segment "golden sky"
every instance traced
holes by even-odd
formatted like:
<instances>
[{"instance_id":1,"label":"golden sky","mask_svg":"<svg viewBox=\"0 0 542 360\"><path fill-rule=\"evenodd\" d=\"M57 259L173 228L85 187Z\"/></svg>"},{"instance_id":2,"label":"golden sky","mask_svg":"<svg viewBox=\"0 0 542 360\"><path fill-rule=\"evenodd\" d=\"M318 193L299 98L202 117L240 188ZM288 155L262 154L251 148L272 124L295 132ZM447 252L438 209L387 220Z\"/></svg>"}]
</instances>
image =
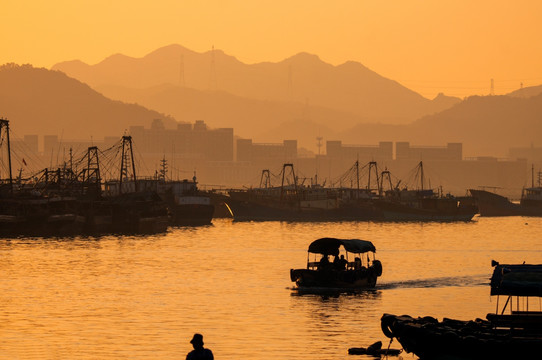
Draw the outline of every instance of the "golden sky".
<instances>
[{"instance_id":1,"label":"golden sky","mask_svg":"<svg viewBox=\"0 0 542 360\"><path fill-rule=\"evenodd\" d=\"M48 68L60 61L79 59L92 65L117 52L139 58L164 45L179 44L198 52L208 51L213 46L246 63L269 61L277 62L303 51L315 54L328 63L337 65L349 60L357 61L383 76L395 80L431 99L441 91L448 95L461 96L488 94L492 78L496 94L506 93L521 87L542 84L542 0L348 0L342 1L298 0L50 0L0 0L0 65L7 62L26 63Z\"/></svg>"}]
</instances>

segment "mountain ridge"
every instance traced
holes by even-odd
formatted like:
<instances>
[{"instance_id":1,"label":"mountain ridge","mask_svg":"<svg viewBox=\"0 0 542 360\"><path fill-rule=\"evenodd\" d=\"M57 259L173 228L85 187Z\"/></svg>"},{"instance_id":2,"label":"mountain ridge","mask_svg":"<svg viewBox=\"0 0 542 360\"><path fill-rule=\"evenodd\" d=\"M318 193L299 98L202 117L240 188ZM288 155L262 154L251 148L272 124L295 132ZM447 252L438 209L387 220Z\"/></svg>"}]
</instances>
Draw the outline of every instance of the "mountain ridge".
<instances>
[{"instance_id":1,"label":"mountain ridge","mask_svg":"<svg viewBox=\"0 0 542 360\"><path fill-rule=\"evenodd\" d=\"M59 71L53 71L43 68L35 68L30 65L23 65L7 64L0 67L0 101L1 115L9 119L11 123L11 129L20 134L61 135L66 138L79 139L88 139L92 137L113 136L118 133L119 139L130 125L148 125L156 118L161 118L171 127L176 121L171 117L136 104L129 104L109 99L94 90L88 85L70 77Z\"/></svg>"},{"instance_id":2,"label":"mountain ridge","mask_svg":"<svg viewBox=\"0 0 542 360\"><path fill-rule=\"evenodd\" d=\"M252 99L274 101L289 101L314 104L323 107L357 115L361 118L370 119L384 118L393 123L406 123L411 122L422 116L442 110L450 103L434 102L392 80L385 78L358 62L351 61L335 66L322 61L317 55L301 52L278 62L263 62L252 64L246 64L218 49L202 53L198 53L177 44L172 44L155 50L140 58L107 58L94 65L83 66L78 62L64 62L53 65L52 69L61 71L88 84L93 87L120 86L128 88L147 88L166 83L202 90L217 90ZM456 98L450 98L456 103L462 100ZM118 59L122 64L115 63Z\"/></svg>"}]
</instances>

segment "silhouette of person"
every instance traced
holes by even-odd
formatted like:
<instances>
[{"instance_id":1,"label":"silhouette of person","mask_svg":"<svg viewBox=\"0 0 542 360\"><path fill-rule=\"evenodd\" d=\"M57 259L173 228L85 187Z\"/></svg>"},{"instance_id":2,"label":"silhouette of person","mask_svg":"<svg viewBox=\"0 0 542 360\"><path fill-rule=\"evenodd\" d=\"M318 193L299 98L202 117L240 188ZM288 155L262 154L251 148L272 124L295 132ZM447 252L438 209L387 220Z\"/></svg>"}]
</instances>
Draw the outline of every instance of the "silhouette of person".
<instances>
[{"instance_id":1,"label":"silhouette of person","mask_svg":"<svg viewBox=\"0 0 542 360\"><path fill-rule=\"evenodd\" d=\"M360 257L356 257L354 263L354 269L358 270L362 268L362 264L361 259Z\"/></svg>"},{"instance_id":2,"label":"silhouette of person","mask_svg":"<svg viewBox=\"0 0 542 360\"><path fill-rule=\"evenodd\" d=\"M329 268L330 263L328 257L328 255L323 255L319 263L318 269L320 270L324 270L328 268Z\"/></svg>"},{"instance_id":3,"label":"silhouette of person","mask_svg":"<svg viewBox=\"0 0 542 360\"><path fill-rule=\"evenodd\" d=\"M348 263L343 254L342 256L341 254L340 259L338 255L335 258L334 262L334 266L336 270L346 270L347 263Z\"/></svg>"},{"instance_id":4,"label":"silhouette of person","mask_svg":"<svg viewBox=\"0 0 542 360\"><path fill-rule=\"evenodd\" d=\"M340 267L340 259L338 254L334 256L333 266L335 269L339 269Z\"/></svg>"},{"instance_id":5,"label":"silhouette of person","mask_svg":"<svg viewBox=\"0 0 542 360\"><path fill-rule=\"evenodd\" d=\"M196 333L190 342L194 348L191 352L186 355L186 360L214 360L214 357L212 351L203 347L204 344L203 339L203 335Z\"/></svg>"}]
</instances>

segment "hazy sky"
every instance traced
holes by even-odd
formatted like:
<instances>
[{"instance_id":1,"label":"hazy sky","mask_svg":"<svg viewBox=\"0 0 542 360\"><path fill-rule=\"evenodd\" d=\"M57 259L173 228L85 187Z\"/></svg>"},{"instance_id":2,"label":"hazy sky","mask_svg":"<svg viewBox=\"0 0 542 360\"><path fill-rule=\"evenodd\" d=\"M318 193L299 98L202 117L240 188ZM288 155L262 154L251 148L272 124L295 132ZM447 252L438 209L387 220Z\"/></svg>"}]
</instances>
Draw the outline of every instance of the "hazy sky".
<instances>
[{"instance_id":1,"label":"hazy sky","mask_svg":"<svg viewBox=\"0 0 542 360\"><path fill-rule=\"evenodd\" d=\"M78 59L93 65L115 52L138 58L164 45L179 44L198 52L209 51L213 45L244 62L279 61L303 51L316 54L324 61L337 65L349 60L358 61L381 75L397 81L429 98L440 92L457 96L489 93L491 80L494 79L495 94L501 94L523 86L542 85L542 23L542 0L350 0L346 1L294 0L147 0L0 0L0 62L28 63L48 68L60 61Z\"/></svg>"}]
</instances>

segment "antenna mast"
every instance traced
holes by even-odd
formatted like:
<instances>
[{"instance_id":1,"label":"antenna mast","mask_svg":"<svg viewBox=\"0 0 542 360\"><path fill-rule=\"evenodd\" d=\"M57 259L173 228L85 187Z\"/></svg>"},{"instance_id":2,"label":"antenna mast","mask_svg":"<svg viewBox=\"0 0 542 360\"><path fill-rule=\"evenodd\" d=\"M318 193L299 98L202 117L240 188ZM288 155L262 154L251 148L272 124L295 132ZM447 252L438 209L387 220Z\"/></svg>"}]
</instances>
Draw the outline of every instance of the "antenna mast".
<instances>
[{"instance_id":1,"label":"antenna mast","mask_svg":"<svg viewBox=\"0 0 542 360\"><path fill-rule=\"evenodd\" d=\"M0 132L3 126L6 130L8 153L9 178L10 190L11 193L13 193L13 184L12 171L11 156L10 141L9 120L2 118L0 118Z\"/></svg>"},{"instance_id":2,"label":"antenna mast","mask_svg":"<svg viewBox=\"0 0 542 360\"><path fill-rule=\"evenodd\" d=\"M135 163L133 153L132 140L132 136L122 136L122 143L121 166L120 171L119 190L119 194L123 193L122 192L122 187L123 177L128 178L128 158L131 158L132 172L134 183L134 188L137 193L138 187L135 168Z\"/></svg>"}]
</instances>

